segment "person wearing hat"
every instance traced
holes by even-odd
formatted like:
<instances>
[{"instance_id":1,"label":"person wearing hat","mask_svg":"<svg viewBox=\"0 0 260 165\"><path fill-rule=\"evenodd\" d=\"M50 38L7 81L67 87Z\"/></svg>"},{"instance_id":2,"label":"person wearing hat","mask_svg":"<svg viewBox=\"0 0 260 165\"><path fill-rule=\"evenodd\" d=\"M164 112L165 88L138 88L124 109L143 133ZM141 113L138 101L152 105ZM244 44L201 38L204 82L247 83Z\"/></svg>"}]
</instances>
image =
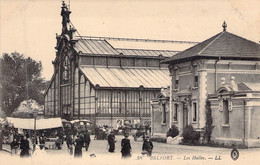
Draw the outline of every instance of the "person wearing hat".
<instances>
[{"instance_id":1,"label":"person wearing hat","mask_svg":"<svg viewBox=\"0 0 260 165\"><path fill-rule=\"evenodd\" d=\"M152 155L153 145L153 144L150 139L148 135L145 137L145 139L143 143L142 151L148 152L147 153L147 155L150 156Z\"/></svg>"},{"instance_id":2,"label":"person wearing hat","mask_svg":"<svg viewBox=\"0 0 260 165\"><path fill-rule=\"evenodd\" d=\"M127 158L131 157L131 148L130 139L128 139L129 135L128 133L125 133L125 138L122 139L121 144L121 148L122 158Z\"/></svg>"},{"instance_id":3,"label":"person wearing hat","mask_svg":"<svg viewBox=\"0 0 260 165\"><path fill-rule=\"evenodd\" d=\"M28 140L26 136L23 136L22 140L21 138L20 147L21 150L20 157L29 157L30 155L29 151L30 149L29 141Z\"/></svg>"},{"instance_id":4,"label":"person wearing hat","mask_svg":"<svg viewBox=\"0 0 260 165\"><path fill-rule=\"evenodd\" d=\"M114 153L115 147L115 136L113 131L112 130L108 136L108 140L109 150L108 151L112 153L113 151Z\"/></svg>"},{"instance_id":5,"label":"person wearing hat","mask_svg":"<svg viewBox=\"0 0 260 165\"><path fill-rule=\"evenodd\" d=\"M75 158L80 157L82 157L82 148L84 144L84 140L83 142L82 139L81 140L80 135L78 135L76 140L75 141L74 146L75 144L74 156Z\"/></svg>"},{"instance_id":6,"label":"person wearing hat","mask_svg":"<svg viewBox=\"0 0 260 165\"><path fill-rule=\"evenodd\" d=\"M17 155L19 146L19 144L16 138L15 137L11 143L10 142L11 150L11 155Z\"/></svg>"},{"instance_id":7,"label":"person wearing hat","mask_svg":"<svg viewBox=\"0 0 260 165\"><path fill-rule=\"evenodd\" d=\"M87 129L84 133L84 140L85 146L85 150L88 151L89 145L91 140L90 138L90 134L89 134Z\"/></svg>"}]
</instances>

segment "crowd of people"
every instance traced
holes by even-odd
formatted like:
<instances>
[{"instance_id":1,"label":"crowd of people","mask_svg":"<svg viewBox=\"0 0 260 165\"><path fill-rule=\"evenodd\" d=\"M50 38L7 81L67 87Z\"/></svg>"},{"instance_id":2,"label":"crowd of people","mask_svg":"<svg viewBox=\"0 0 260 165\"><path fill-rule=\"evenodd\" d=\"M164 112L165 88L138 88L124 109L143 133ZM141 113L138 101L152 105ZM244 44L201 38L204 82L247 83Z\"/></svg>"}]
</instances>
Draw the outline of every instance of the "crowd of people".
<instances>
[{"instance_id":1,"label":"crowd of people","mask_svg":"<svg viewBox=\"0 0 260 165\"><path fill-rule=\"evenodd\" d=\"M91 140L89 131L87 129L79 130L72 128L71 129L61 130L56 131L54 135L55 137L54 148L50 149L62 149L64 141L66 141L66 145L70 155L74 156L76 158L82 157L82 150L88 151L90 144ZM36 136L35 138L33 133L25 132L21 135L14 131L12 132L13 139L10 144L11 152L12 155L20 155L20 157L27 157L32 156L36 149L42 150L49 149L49 146L45 146L47 139L48 135L43 132L35 134ZM116 148L116 142L117 142L114 131L112 131L108 134L108 130L105 126L101 135L100 133L100 129L95 129L95 135L94 140L107 140L108 146L108 153L114 153ZM131 157L131 150L132 152L131 143L129 137L129 133L124 131L124 137L121 142L121 150L122 158L127 158ZM143 139L142 154L146 154L150 157L152 155L153 145L148 135L144 133ZM105 136L105 138L99 139L99 136ZM104 135L104 131L106 134Z\"/></svg>"},{"instance_id":2,"label":"crowd of people","mask_svg":"<svg viewBox=\"0 0 260 165\"><path fill-rule=\"evenodd\" d=\"M67 146L71 155L73 155L73 145L74 147L74 157L77 158L82 157L82 150L85 146L85 150L88 151L88 148L90 144L91 139L90 138L89 132L87 130L84 132L82 132L78 134L76 139L74 141L70 134L67 135L66 140ZM124 137L121 142L121 150L122 158L127 158L131 157L131 150L132 150L130 141L129 137L129 133L125 133L124 136ZM148 156L152 156L153 144L147 134L144 140L142 148L143 154L147 154ZM109 147L108 148L108 152L113 153L115 152L115 143L117 142L115 136L114 131L111 131L107 138L108 143Z\"/></svg>"}]
</instances>

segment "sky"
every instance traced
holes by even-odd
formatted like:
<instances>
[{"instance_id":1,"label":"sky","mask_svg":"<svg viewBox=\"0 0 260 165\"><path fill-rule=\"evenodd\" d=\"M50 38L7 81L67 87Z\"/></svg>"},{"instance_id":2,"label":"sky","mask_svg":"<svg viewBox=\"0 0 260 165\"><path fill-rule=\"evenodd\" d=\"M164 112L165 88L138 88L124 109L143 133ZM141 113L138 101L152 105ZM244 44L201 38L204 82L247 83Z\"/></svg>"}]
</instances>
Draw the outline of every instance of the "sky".
<instances>
[{"instance_id":1,"label":"sky","mask_svg":"<svg viewBox=\"0 0 260 165\"><path fill-rule=\"evenodd\" d=\"M245 38L252 41L259 43L260 39L260 0L162 0L70 0L71 20L81 36L87 36L119 37L128 38L134 38L168 40L179 40L200 42L222 31L222 24L225 20L227 24L227 31ZM61 34L61 17L60 15L62 0L0 0L0 53L10 53L16 51L43 63L43 71L42 76L49 81L53 73L53 69L52 62L55 58L56 33ZM64 0L68 4L69 0Z\"/></svg>"}]
</instances>

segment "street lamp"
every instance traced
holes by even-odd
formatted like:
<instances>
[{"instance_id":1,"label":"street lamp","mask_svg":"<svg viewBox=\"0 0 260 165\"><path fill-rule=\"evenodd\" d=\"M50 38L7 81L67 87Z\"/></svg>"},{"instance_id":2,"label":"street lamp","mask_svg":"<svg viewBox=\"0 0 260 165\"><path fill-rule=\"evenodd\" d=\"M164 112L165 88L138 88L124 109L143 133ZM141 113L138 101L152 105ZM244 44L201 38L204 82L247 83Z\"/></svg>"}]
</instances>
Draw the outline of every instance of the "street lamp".
<instances>
[{"instance_id":1,"label":"street lamp","mask_svg":"<svg viewBox=\"0 0 260 165\"><path fill-rule=\"evenodd\" d=\"M34 137L33 146L33 150L35 150L36 142L36 118L38 114L38 111L34 110L33 112L34 122Z\"/></svg>"}]
</instances>

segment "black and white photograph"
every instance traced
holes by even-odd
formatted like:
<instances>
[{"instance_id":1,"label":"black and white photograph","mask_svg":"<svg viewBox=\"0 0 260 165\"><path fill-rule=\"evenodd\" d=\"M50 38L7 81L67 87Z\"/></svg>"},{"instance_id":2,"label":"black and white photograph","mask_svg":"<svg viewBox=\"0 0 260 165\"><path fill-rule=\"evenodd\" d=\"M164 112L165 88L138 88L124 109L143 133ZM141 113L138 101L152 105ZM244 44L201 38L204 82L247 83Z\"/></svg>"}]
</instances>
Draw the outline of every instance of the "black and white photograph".
<instances>
[{"instance_id":1,"label":"black and white photograph","mask_svg":"<svg viewBox=\"0 0 260 165\"><path fill-rule=\"evenodd\" d=\"M251 164L259 164L260 158L260 12L260 0L90 0L0 0L0 7L0 164L44 165L51 164L59 165L86 164L102 165L129 164Z\"/></svg>"}]
</instances>

